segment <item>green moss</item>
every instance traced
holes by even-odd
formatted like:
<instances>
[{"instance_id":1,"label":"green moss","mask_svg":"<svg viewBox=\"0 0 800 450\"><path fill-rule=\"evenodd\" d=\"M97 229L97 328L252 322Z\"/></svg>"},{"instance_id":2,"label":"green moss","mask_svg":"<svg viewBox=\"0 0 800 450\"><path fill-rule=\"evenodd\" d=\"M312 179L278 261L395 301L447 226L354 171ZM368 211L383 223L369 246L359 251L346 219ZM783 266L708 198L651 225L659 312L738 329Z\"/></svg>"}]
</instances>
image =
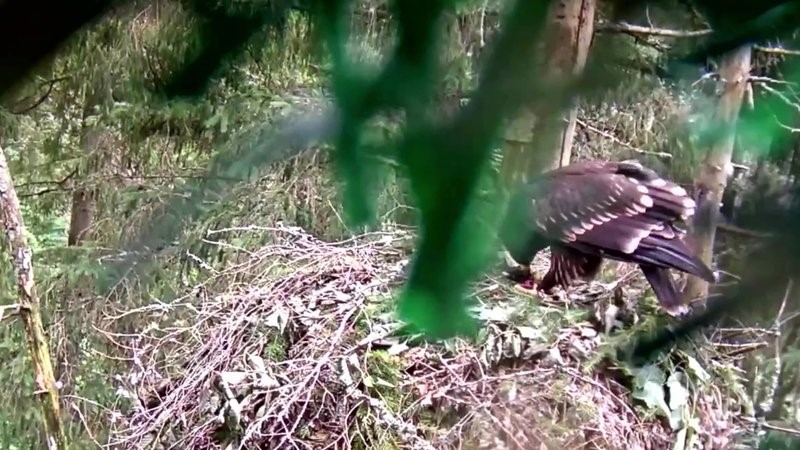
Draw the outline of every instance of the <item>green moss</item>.
<instances>
[{"instance_id":1,"label":"green moss","mask_svg":"<svg viewBox=\"0 0 800 450\"><path fill-rule=\"evenodd\" d=\"M384 401L389 408L391 412L396 413L400 412L400 407L403 399L403 395L399 388L401 381L403 367L401 358L381 350L368 353L367 358L368 376L372 378L371 382L373 386L367 386L367 391L371 396L379 398Z\"/></svg>"},{"instance_id":2,"label":"green moss","mask_svg":"<svg viewBox=\"0 0 800 450\"><path fill-rule=\"evenodd\" d=\"M368 395L381 401L390 413L400 415L408 397L400 388L402 377L403 362L400 357L392 355L385 351L375 351L366 355L366 361L367 373L363 381L365 390ZM366 406L362 406L356 414L356 418L353 447L357 449L384 450L401 449L400 441L393 431L378 423L375 417L375 411L369 410Z\"/></svg>"},{"instance_id":3,"label":"green moss","mask_svg":"<svg viewBox=\"0 0 800 450\"><path fill-rule=\"evenodd\" d=\"M277 333L272 333L271 340L270 338L267 345L263 350L263 357L272 361L281 361L285 359L288 348L288 343L286 337Z\"/></svg>"}]
</instances>

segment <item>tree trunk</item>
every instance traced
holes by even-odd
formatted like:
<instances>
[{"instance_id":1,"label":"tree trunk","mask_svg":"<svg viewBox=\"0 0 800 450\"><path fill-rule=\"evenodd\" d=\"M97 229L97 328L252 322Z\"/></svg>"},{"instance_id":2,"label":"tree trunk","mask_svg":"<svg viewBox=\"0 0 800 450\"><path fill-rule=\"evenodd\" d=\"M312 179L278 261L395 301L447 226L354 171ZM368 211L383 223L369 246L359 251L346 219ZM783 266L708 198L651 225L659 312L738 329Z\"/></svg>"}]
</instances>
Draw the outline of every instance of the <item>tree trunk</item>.
<instances>
[{"instance_id":1,"label":"tree trunk","mask_svg":"<svg viewBox=\"0 0 800 450\"><path fill-rule=\"evenodd\" d=\"M95 188L84 185L76 186L72 194L71 215L68 237L68 246L80 245L85 240L89 239L94 215L95 203ZM96 125L86 123L98 101L94 96L87 96L86 104L84 108L83 121L79 145L86 155L86 168L83 172L92 173L96 162L99 157L98 150L100 133ZM85 173L78 177L85 182L87 177Z\"/></svg>"},{"instance_id":2,"label":"tree trunk","mask_svg":"<svg viewBox=\"0 0 800 450\"><path fill-rule=\"evenodd\" d=\"M85 240L89 238L91 229L94 209L94 192L92 188L80 187L75 189L72 195L71 216L70 225L68 235L68 246L74 246L79 245Z\"/></svg>"},{"instance_id":3,"label":"tree trunk","mask_svg":"<svg viewBox=\"0 0 800 450\"><path fill-rule=\"evenodd\" d=\"M563 117L550 114L546 111L536 111L535 107L525 109L510 125L506 131L504 155L501 171L505 183L509 187L524 181L543 170L553 169L569 163L577 116L577 105L569 109ZM552 4L549 25L546 31L540 72L546 80L557 80L582 71L586 62L593 34L596 0L560 0ZM532 145L534 136L538 139L548 139L546 145ZM541 147L549 150L546 154L536 155L535 149Z\"/></svg>"},{"instance_id":4,"label":"tree trunk","mask_svg":"<svg viewBox=\"0 0 800 450\"><path fill-rule=\"evenodd\" d=\"M792 145L791 158L789 170L789 175L793 177L793 184L796 184L800 178L800 137L793 137Z\"/></svg>"},{"instance_id":5,"label":"tree trunk","mask_svg":"<svg viewBox=\"0 0 800 450\"><path fill-rule=\"evenodd\" d=\"M8 242L16 277L19 300L19 313L24 325L28 347L34 367L35 393L40 399L44 415L44 432L47 442L45 448L52 449L67 449L66 440L61 421L59 395L56 386L48 342L46 338L41 316L39 299L35 288L32 261L32 253L26 239L26 231L23 222L18 198L15 191L5 156L0 147L0 217Z\"/></svg>"},{"instance_id":6,"label":"tree trunk","mask_svg":"<svg viewBox=\"0 0 800 450\"><path fill-rule=\"evenodd\" d=\"M702 260L710 265L712 260L715 235L721 201L727 184L734 144L736 124L749 77L751 56L751 47L746 45L725 55L721 62L719 72L722 91L715 113L714 123L721 128L722 132L709 149L695 182L695 195L697 203L697 209L692 225L691 241L695 245ZM697 277L689 276L684 293L687 302L706 297L708 293L708 283Z\"/></svg>"}]
</instances>

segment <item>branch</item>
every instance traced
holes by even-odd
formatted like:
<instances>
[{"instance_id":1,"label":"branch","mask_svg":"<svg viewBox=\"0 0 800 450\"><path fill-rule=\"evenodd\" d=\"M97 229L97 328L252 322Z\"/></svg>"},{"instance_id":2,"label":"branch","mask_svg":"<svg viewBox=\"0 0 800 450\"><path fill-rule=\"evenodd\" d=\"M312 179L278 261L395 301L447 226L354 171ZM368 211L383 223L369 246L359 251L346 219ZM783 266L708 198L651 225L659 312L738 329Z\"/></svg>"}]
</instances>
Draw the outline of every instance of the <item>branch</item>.
<instances>
[{"instance_id":1,"label":"branch","mask_svg":"<svg viewBox=\"0 0 800 450\"><path fill-rule=\"evenodd\" d=\"M761 428L769 430L776 431L796 436L800 436L800 430L798 429L788 428L766 422L758 424ZM743 418L744 421L751 423L757 423L757 419L749 418Z\"/></svg>"},{"instance_id":2,"label":"branch","mask_svg":"<svg viewBox=\"0 0 800 450\"><path fill-rule=\"evenodd\" d=\"M31 111L41 105L50 95L55 85L56 84L62 81L64 81L70 78L69 76L65 76L50 80L42 84L48 84L47 91L36 101L28 107L20 111L12 111L12 114L18 115L22 115L27 113ZM21 99L17 104L22 103Z\"/></svg>"},{"instance_id":3,"label":"branch","mask_svg":"<svg viewBox=\"0 0 800 450\"><path fill-rule=\"evenodd\" d=\"M800 112L800 105L794 102L790 99L784 94L766 84L759 85L765 90L770 93L776 96L788 106L792 107L794 109L798 112Z\"/></svg>"},{"instance_id":4,"label":"branch","mask_svg":"<svg viewBox=\"0 0 800 450\"><path fill-rule=\"evenodd\" d=\"M55 185L55 187L47 188L39 191L35 193L31 193L19 195L20 198L24 198L43 195L54 192L62 192L60 191L68 192L72 190L66 185L78 172L78 166L76 165L74 169L61 180L47 181L36 181L18 185L19 188L35 185Z\"/></svg>"},{"instance_id":5,"label":"branch","mask_svg":"<svg viewBox=\"0 0 800 450\"><path fill-rule=\"evenodd\" d=\"M641 35L682 38L693 37L698 37L707 35L711 33L712 29L694 30L676 30L661 28L643 26L630 24L625 22L607 23L602 24L597 27L597 31L607 31L623 33L634 35Z\"/></svg>"},{"instance_id":6,"label":"branch","mask_svg":"<svg viewBox=\"0 0 800 450\"><path fill-rule=\"evenodd\" d=\"M776 117L775 116L776 122L782 129L783 129L793 134L796 133L800 133L800 128L792 127L783 123Z\"/></svg>"},{"instance_id":7,"label":"branch","mask_svg":"<svg viewBox=\"0 0 800 450\"><path fill-rule=\"evenodd\" d=\"M67 193L72 192L71 188L54 187L56 188L48 188L37 191L36 192L19 194L19 198L28 198L37 197L49 194L56 193Z\"/></svg>"},{"instance_id":8,"label":"branch","mask_svg":"<svg viewBox=\"0 0 800 450\"><path fill-rule=\"evenodd\" d=\"M641 154L648 154L664 158L672 158L671 154L663 152L647 151L634 146L621 140L609 133L592 126L579 119L576 119L576 123L582 127L598 134L628 149Z\"/></svg>"},{"instance_id":9,"label":"branch","mask_svg":"<svg viewBox=\"0 0 800 450\"><path fill-rule=\"evenodd\" d=\"M0 321L9 317L18 315L20 308L20 304L6 304L0 306Z\"/></svg>"},{"instance_id":10,"label":"branch","mask_svg":"<svg viewBox=\"0 0 800 450\"><path fill-rule=\"evenodd\" d=\"M796 436L800 436L800 430L796 429L788 428L770 424L768 423L763 423L761 426L765 429L776 431Z\"/></svg>"},{"instance_id":11,"label":"branch","mask_svg":"<svg viewBox=\"0 0 800 450\"><path fill-rule=\"evenodd\" d=\"M771 331L775 332L774 349L775 354L774 359L774 370L770 380L769 389L764 398L758 406L761 412L767 416L771 414L775 406L775 397L780 385L781 372L782 368L781 349L781 328L782 318L790 295L792 291L793 280L789 279L785 292L773 325Z\"/></svg>"},{"instance_id":12,"label":"branch","mask_svg":"<svg viewBox=\"0 0 800 450\"><path fill-rule=\"evenodd\" d=\"M767 233L760 232L739 227L731 224L725 223L719 223L717 227L720 230L732 234L738 235L744 237L759 239L765 239L771 237L771 234Z\"/></svg>"},{"instance_id":13,"label":"branch","mask_svg":"<svg viewBox=\"0 0 800 450\"><path fill-rule=\"evenodd\" d=\"M778 84L793 85L797 84L796 82L781 80L769 77L763 76L756 76L752 75L748 77L748 81L755 83L771 83Z\"/></svg>"},{"instance_id":14,"label":"branch","mask_svg":"<svg viewBox=\"0 0 800 450\"><path fill-rule=\"evenodd\" d=\"M800 50L785 49L776 47L753 46L753 50L763 53L782 55L789 56L800 56Z\"/></svg>"}]
</instances>

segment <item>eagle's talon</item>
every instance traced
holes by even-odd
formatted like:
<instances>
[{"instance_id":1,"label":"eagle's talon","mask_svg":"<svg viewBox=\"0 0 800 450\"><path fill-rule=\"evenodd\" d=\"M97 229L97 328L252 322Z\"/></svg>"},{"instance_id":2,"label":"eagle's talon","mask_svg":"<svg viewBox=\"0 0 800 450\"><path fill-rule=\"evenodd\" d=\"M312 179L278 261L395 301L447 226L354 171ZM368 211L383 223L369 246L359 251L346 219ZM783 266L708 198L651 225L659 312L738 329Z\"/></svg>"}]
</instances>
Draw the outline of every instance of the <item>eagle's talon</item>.
<instances>
[{"instance_id":1,"label":"eagle's talon","mask_svg":"<svg viewBox=\"0 0 800 450\"><path fill-rule=\"evenodd\" d=\"M514 266L508 268L504 273L507 279L517 283L522 283L530 280L532 281L533 276L528 266Z\"/></svg>"},{"instance_id":2,"label":"eagle's talon","mask_svg":"<svg viewBox=\"0 0 800 450\"><path fill-rule=\"evenodd\" d=\"M691 314L691 308L687 305L679 305L681 306L670 308L664 308L667 314L671 316L676 319L682 320L688 318Z\"/></svg>"}]
</instances>

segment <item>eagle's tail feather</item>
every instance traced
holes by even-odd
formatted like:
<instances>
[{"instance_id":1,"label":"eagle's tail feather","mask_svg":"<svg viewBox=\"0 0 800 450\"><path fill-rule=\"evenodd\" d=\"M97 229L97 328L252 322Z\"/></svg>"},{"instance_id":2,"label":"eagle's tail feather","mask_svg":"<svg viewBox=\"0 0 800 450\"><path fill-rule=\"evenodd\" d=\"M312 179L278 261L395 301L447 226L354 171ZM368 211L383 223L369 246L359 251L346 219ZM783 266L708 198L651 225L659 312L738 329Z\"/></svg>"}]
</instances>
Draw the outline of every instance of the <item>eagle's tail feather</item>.
<instances>
[{"instance_id":1,"label":"eagle's tail feather","mask_svg":"<svg viewBox=\"0 0 800 450\"><path fill-rule=\"evenodd\" d=\"M680 295L676 289L672 279L667 269L661 268L655 266L642 264L640 267L645 277L651 286L658 301L666 311L672 314L680 313L685 308Z\"/></svg>"},{"instance_id":2,"label":"eagle's tail feather","mask_svg":"<svg viewBox=\"0 0 800 450\"><path fill-rule=\"evenodd\" d=\"M650 261L656 265L671 267L691 274L699 277L709 282L716 282L716 278L712 270L699 258L679 239L665 239L654 236L650 236L642 240L635 253L643 259Z\"/></svg>"}]
</instances>

